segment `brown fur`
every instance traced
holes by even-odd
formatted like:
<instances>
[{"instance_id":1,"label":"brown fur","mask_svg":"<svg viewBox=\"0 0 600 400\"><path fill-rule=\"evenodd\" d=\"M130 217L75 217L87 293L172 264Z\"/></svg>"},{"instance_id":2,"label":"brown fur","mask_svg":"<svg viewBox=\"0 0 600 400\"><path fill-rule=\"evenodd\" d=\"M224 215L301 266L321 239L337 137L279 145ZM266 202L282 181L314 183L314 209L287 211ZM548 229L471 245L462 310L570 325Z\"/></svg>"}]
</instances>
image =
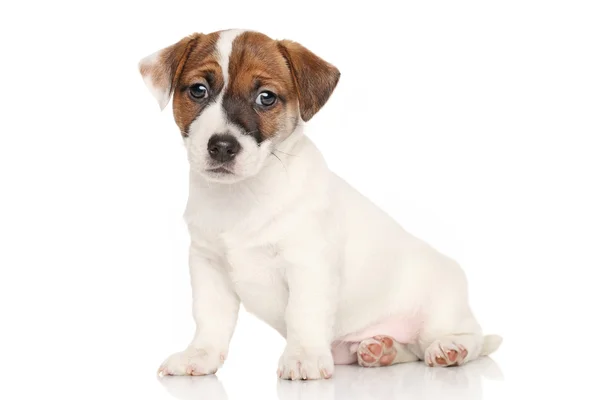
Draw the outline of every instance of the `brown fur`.
<instances>
[{"instance_id":1,"label":"brown fur","mask_svg":"<svg viewBox=\"0 0 600 400\"><path fill-rule=\"evenodd\" d=\"M277 42L263 34L252 32L245 32L234 40L229 63L229 73L230 81L223 101L229 119L242 127L245 131L254 135L259 142L272 136L288 127L290 132L296 126L298 101L291 73L284 58L278 49ZM273 91L278 97L277 102L271 108L261 109L255 102L256 97L264 90Z\"/></svg>"},{"instance_id":2,"label":"brown fur","mask_svg":"<svg viewBox=\"0 0 600 400\"><path fill-rule=\"evenodd\" d=\"M340 77L340 72L336 67L328 63L301 45L295 42L287 40L278 42L281 51L287 59L293 74L300 101L300 110L303 121L308 121L323 107L336 87Z\"/></svg>"},{"instance_id":3,"label":"brown fur","mask_svg":"<svg viewBox=\"0 0 600 400\"><path fill-rule=\"evenodd\" d=\"M243 129L245 133L254 136L258 143L279 133L291 133L298 121L298 109L302 119L307 122L326 103L337 84L340 74L336 68L297 43L288 40L276 41L258 32L244 32L233 41L229 64L229 83L223 98L223 105L229 120ZM140 68L142 75L151 75L154 84L173 93L173 108L175 120L183 135L187 136L190 125L210 102L214 100L223 89L223 75L215 49L220 31L209 34L192 34L160 52L158 63ZM277 94L277 102L271 108L262 108L255 103L256 97L265 89ZM192 99L189 94L190 86L199 83L206 85L209 90L208 100Z\"/></svg>"},{"instance_id":4,"label":"brown fur","mask_svg":"<svg viewBox=\"0 0 600 400\"><path fill-rule=\"evenodd\" d=\"M140 65L140 72L144 77L150 75L154 85L162 89L167 91L171 94L176 84L176 80L183 65L183 61L187 58L190 48L197 39L203 35L198 34L193 34L182 39L178 42L162 50L158 56L158 60L150 65L146 64Z\"/></svg>"},{"instance_id":5,"label":"brown fur","mask_svg":"<svg viewBox=\"0 0 600 400\"><path fill-rule=\"evenodd\" d=\"M185 62L173 96L173 111L175 120L181 131L183 136L187 136L189 126L201 112L204 107L209 104L211 98L213 98L223 89L223 76L215 50L215 46L218 39L218 33L213 33L208 35L202 35L200 39L196 41ZM199 102L189 97L189 86L200 83L205 84L209 90L209 101Z\"/></svg>"}]
</instances>

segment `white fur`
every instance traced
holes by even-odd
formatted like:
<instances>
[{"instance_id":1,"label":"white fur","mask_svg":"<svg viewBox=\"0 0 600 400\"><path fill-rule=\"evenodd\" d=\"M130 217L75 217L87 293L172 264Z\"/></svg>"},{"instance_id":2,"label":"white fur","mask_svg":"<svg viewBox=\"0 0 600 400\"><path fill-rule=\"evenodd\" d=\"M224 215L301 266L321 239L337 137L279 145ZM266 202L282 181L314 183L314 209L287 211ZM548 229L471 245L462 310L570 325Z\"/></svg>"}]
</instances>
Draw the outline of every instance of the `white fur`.
<instances>
[{"instance_id":1,"label":"white fur","mask_svg":"<svg viewBox=\"0 0 600 400\"><path fill-rule=\"evenodd\" d=\"M216 50L219 55L219 63L221 67L224 82L224 86L227 87L229 80L229 59L232 50L233 42L236 38L246 30L236 29L229 29L231 30L226 30L220 33L219 38L216 44Z\"/></svg>"},{"instance_id":2,"label":"white fur","mask_svg":"<svg viewBox=\"0 0 600 400\"><path fill-rule=\"evenodd\" d=\"M250 135L242 134L240 128L233 124L228 123L222 104L222 94L220 94L214 103L210 104L190 126L188 130L189 135L184 141L191 169L197 172L209 181L227 182L231 183L236 182L256 174L272 151L272 140L264 140L259 147L256 142ZM233 174L227 175L217 175L208 171L214 161L209 157L207 145L209 138L216 133L227 133L232 135L239 141L242 150L238 154L232 167Z\"/></svg>"},{"instance_id":3,"label":"white fur","mask_svg":"<svg viewBox=\"0 0 600 400\"><path fill-rule=\"evenodd\" d=\"M196 333L187 350L170 357L161 367L162 373L183 374L200 374L213 372L220 366L227 353L241 300L247 310L262 319L287 338L287 346L280 360L279 371L281 377L317 379L333 374L332 342L360 340L361 332L375 326L378 333L406 337L407 348L420 360L432 356L436 343L466 347L470 352L465 362L497 349L501 341L497 336L486 342L468 304L465 276L457 264L406 231L370 201L329 170L320 152L303 133L301 125L283 141L275 140L257 146L252 139L227 122L219 100L201 114L191 126L186 145L190 162L189 195L185 216L191 238L190 263ZM242 143L243 150L236 159L236 178L214 177L206 173L206 143L211 134L224 130L232 132ZM224 34L218 44L222 66L228 58L235 32ZM270 155L276 146L278 158Z\"/></svg>"}]
</instances>

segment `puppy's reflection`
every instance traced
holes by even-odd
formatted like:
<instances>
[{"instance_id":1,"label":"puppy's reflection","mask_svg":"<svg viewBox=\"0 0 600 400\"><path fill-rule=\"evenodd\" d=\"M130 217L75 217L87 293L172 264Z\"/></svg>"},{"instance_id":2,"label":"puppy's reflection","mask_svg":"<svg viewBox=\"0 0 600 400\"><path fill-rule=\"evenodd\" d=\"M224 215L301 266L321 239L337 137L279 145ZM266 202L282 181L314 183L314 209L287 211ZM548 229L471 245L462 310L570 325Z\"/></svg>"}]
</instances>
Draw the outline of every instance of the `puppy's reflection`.
<instances>
[{"instance_id":1,"label":"puppy's reflection","mask_svg":"<svg viewBox=\"0 0 600 400\"><path fill-rule=\"evenodd\" d=\"M499 366L490 358L484 357L466 364L460 367L442 368L431 368L420 362L402 364L381 368L362 368L355 366L336 366L334 378L330 381L300 382L278 381L278 396L280 400L301 400L318 399L322 400L383 399L387 400L396 398L417 399L483 399L482 383L483 379L502 380L503 376Z\"/></svg>"},{"instance_id":2,"label":"puppy's reflection","mask_svg":"<svg viewBox=\"0 0 600 400\"><path fill-rule=\"evenodd\" d=\"M171 395L175 398L181 400L227 400L227 395L221 383L215 375L209 375L207 376L167 376L159 378L159 380Z\"/></svg>"},{"instance_id":3,"label":"puppy's reflection","mask_svg":"<svg viewBox=\"0 0 600 400\"><path fill-rule=\"evenodd\" d=\"M482 379L502 380L503 376L499 366L490 358L484 357L459 367L443 368L431 368L420 362L394 365L390 367L378 368L363 368L356 366L336 366L334 378L330 380L312 381L291 381L277 380L277 392L279 400L356 400L405 398L412 399L483 399ZM164 377L159 380L174 397L180 400L228 400L224 387L214 375L204 377ZM249 387L249 397L254 394Z\"/></svg>"}]
</instances>

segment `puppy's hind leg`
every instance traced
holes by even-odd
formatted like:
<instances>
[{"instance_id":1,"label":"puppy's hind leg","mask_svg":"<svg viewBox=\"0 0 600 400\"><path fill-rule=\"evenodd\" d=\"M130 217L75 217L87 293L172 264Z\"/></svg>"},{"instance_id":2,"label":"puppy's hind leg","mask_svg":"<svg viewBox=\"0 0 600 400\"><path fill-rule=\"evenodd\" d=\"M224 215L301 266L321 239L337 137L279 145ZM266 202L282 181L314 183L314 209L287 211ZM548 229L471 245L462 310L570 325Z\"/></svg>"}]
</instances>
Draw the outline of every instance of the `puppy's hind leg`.
<instances>
[{"instance_id":1,"label":"puppy's hind leg","mask_svg":"<svg viewBox=\"0 0 600 400\"><path fill-rule=\"evenodd\" d=\"M497 350L502 341L502 337L495 335L484 336L480 326L473 315L468 303L466 281L463 272L456 268L451 276L447 276L435 289L430 308L416 344L410 346L427 365L440 367L457 366L476 359L481 356L488 355Z\"/></svg>"}]
</instances>

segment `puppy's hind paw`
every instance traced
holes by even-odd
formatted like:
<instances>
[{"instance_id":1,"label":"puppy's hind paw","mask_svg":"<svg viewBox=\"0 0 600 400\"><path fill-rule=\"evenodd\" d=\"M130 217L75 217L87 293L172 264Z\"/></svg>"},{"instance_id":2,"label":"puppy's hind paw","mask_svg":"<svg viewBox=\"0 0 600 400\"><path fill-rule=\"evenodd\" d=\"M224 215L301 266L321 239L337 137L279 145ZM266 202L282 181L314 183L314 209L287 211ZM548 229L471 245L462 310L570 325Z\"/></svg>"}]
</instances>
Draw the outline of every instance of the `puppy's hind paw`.
<instances>
[{"instance_id":1,"label":"puppy's hind paw","mask_svg":"<svg viewBox=\"0 0 600 400\"><path fill-rule=\"evenodd\" d=\"M436 366L439 367L445 367L459 365L463 364L468 354L468 352L466 348L460 344L455 343L452 341L443 339L434 341L427 349L425 352L425 360L426 364L432 367Z\"/></svg>"},{"instance_id":2,"label":"puppy's hind paw","mask_svg":"<svg viewBox=\"0 0 600 400\"><path fill-rule=\"evenodd\" d=\"M397 352L394 346L394 339L388 336L375 336L375 337L363 340L359 345L357 352L358 364L364 367L376 367L387 366L393 364L396 358Z\"/></svg>"}]
</instances>

